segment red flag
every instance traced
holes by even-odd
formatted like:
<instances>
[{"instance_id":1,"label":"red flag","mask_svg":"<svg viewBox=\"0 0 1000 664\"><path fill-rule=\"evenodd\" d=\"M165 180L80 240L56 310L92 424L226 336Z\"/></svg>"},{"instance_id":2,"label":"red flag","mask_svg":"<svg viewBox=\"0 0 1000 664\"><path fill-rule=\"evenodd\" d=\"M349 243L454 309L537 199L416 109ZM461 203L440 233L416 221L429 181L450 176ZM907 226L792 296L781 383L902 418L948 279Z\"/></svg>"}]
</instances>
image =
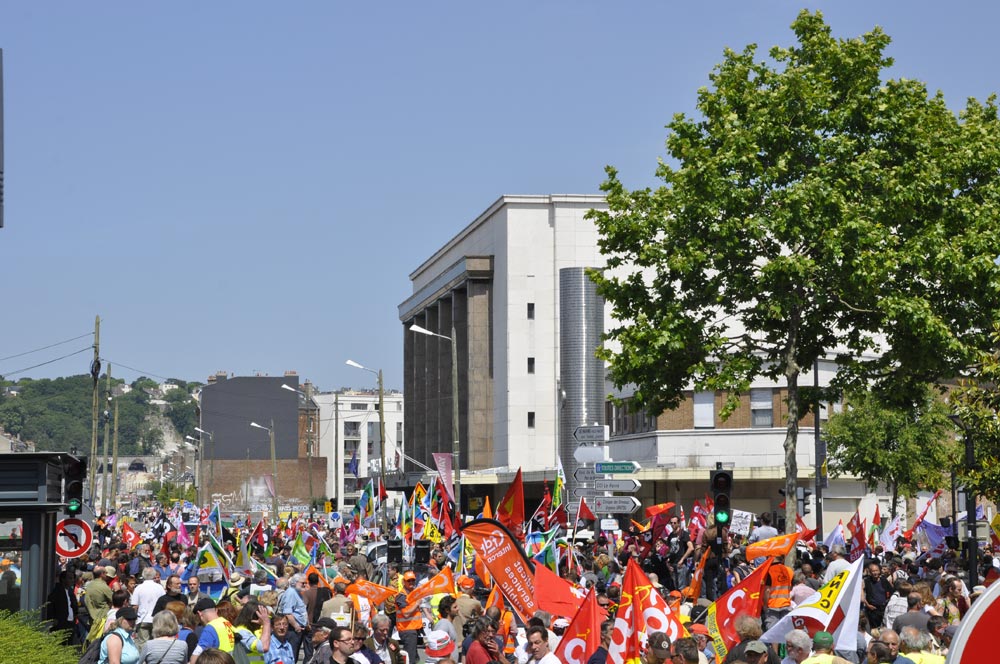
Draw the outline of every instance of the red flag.
<instances>
[{"instance_id":1,"label":"red flag","mask_svg":"<svg viewBox=\"0 0 1000 664\"><path fill-rule=\"evenodd\" d=\"M873 517L873 526L881 526L881 518L879 510L879 506L877 503L876 506L875 513Z\"/></svg>"},{"instance_id":2,"label":"red flag","mask_svg":"<svg viewBox=\"0 0 1000 664\"><path fill-rule=\"evenodd\" d=\"M934 503L941 494L942 490L938 489L928 502L920 514L916 519L911 527L904 532L903 537L907 539L912 539L913 532L917 527L925 518L930 506Z\"/></svg>"},{"instance_id":3,"label":"red flag","mask_svg":"<svg viewBox=\"0 0 1000 664\"><path fill-rule=\"evenodd\" d=\"M559 661L568 664L584 664L596 651L600 646L600 626L603 619L600 615L596 601L595 589L591 588L585 600L580 606L562 637L561 641L554 654Z\"/></svg>"},{"instance_id":4,"label":"red flag","mask_svg":"<svg viewBox=\"0 0 1000 664\"><path fill-rule=\"evenodd\" d=\"M530 521L534 521L537 519L542 525L546 530L549 516L549 512L552 502L552 497L546 481L544 484L544 491L542 500L539 506L533 514Z\"/></svg>"},{"instance_id":5,"label":"red flag","mask_svg":"<svg viewBox=\"0 0 1000 664\"><path fill-rule=\"evenodd\" d=\"M654 631L664 631L672 642L680 638L689 636L678 615L671 610L664 599L653 587L647 576L636 563L634 559L629 559L622 586L621 599L616 615L616 620L609 650L609 659L616 664L638 662L642 653L646 633Z\"/></svg>"},{"instance_id":6,"label":"red flag","mask_svg":"<svg viewBox=\"0 0 1000 664\"><path fill-rule=\"evenodd\" d=\"M646 518L650 518L668 511L672 509L675 505L672 501L650 506L645 509L645 514Z\"/></svg>"},{"instance_id":7,"label":"red flag","mask_svg":"<svg viewBox=\"0 0 1000 664\"><path fill-rule=\"evenodd\" d=\"M513 482L498 505L496 511L496 519L519 541L524 542L524 533L523 529L525 518L523 481L521 468L519 468Z\"/></svg>"},{"instance_id":8,"label":"red flag","mask_svg":"<svg viewBox=\"0 0 1000 664\"><path fill-rule=\"evenodd\" d=\"M130 550L140 543L141 539L138 533L127 523L123 523L122 528L122 538Z\"/></svg>"},{"instance_id":9,"label":"red flag","mask_svg":"<svg viewBox=\"0 0 1000 664\"><path fill-rule=\"evenodd\" d=\"M556 616L566 617L575 615L582 599L585 597L583 589L574 586L564 579L558 576L543 564L536 564L534 571L534 588L535 596L538 607Z\"/></svg>"},{"instance_id":10,"label":"red flag","mask_svg":"<svg viewBox=\"0 0 1000 664\"><path fill-rule=\"evenodd\" d=\"M705 497L705 506L706 512L710 514L714 512L714 501L706 492Z\"/></svg>"},{"instance_id":11,"label":"red flag","mask_svg":"<svg viewBox=\"0 0 1000 664\"><path fill-rule=\"evenodd\" d=\"M761 615L762 603L762 590L772 559L768 559L752 573L708 607L706 625L714 643L718 661L722 661L730 649L740 641L733 624L736 617L742 614L757 616Z\"/></svg>"},{"instance_id":12,"label":"red flag","mask_svg":"<svg viewBox=\"0 0 1000 664\"><path fill-rule=\"evenodd\" d=\"M691 581L688 587L681 590L681 596L695 600L701 596L701 589L704 571L711 549L710 547L705 547L705 550L692 575Z\"/></svg>"},{"instance_id":13,"label":"red flag","mask_svg":"<svg viewBox=\"0 0 1000 664\"><path fill-rule=\"evenodd\" d=\"M860 515L857 509L855 513L851 518L846 526L853 536L862 529L862 524Z\"/></svg>"},{"instance_id":14,"label":"red flag","mask_svg":"<svg viewBox=\"0 0 1000 664\"><path fill-rule=\"evenodd\" d=\"M582 520L595 521L597 518L590 508L587 506L585 498L581 498L580 503L578 514L578 519Z\"/></svg>"},{"instance_id":15,"label":"red flag","mask_svg":"<svg viewBox=\"0 0 1000 664\"><path fill-rule=\"evenodd\" d=\"M848 558L852 563L864 555L866 544L866 536L865 532L866 520L861 522L859 529L852 536L851 543L851 547Z\"/></svg>"},{"instance_id":16,"label":"red flag","mask_svg":"<svg viewBox=\"0 0 1000 664\"><path fill-rule=\"evenodd\" d=\"M568 524L568 515L565 507L565 503L561 503L556 509L551 512L546 521L546 529L549 529L553 527L557 524L566 528Z\"/></svg>"},{"instance_id":17,"label":"red flag","mask_svg":"<svg viewBox=\"0 0 1000 664\"><path fill-rule=\"evenodd\" d=\"M796 519L796 524L799 541L806 542L815 539L816 529L808 529L801 516L797 514Z\"/></svg>"}]
</instances>

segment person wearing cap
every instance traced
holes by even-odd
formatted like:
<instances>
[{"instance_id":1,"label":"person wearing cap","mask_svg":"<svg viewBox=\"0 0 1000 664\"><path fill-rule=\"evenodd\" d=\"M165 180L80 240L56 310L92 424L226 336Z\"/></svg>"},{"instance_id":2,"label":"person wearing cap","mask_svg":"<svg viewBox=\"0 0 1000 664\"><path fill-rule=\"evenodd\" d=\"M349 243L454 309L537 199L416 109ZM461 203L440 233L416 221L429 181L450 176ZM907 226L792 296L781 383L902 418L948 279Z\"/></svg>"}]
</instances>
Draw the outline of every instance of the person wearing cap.
<instances>
[{"instance_id":1,"label":"person wearing cap","mask_svg":"<svg viewBox=\"0 0 1000 664\"><path fill-rule=\"evenodd\" d=\"M396 627L398 632L400 645L407 653L411 664L416 663L418 659L417 653L418 635L423 629L423 617L419 601L412 606L408 605L406 596L416 588L416 575L411 569L403 573L403 591L395 596L396 608Z\"/></svg>"},{"instance_id":2,"label":"person wearing cap","mask_svg":"<svg viewBox=\"0 0 1000 664\"><path fill-rule=\"evenodd\" d=\"M137 611L133 607L127 606L120 609L117 614L116 625L110 633L105 637L100 646L99 662L110 664L135 664L139 661L140 653L134 639L137 616Z\"/></svg>"},{"instance_id":3,"label":"person wearing cap","mask_svg":"<svg viewBox=\"0 0 1000 664\"><path fill-rule=\"evenodd\" d=\"M460 635L464 634L464 628L465 624L472 621L476 615L482 613L482 604L472 596L476 583L474 579L466 575L460 575L456 580L459 592L456 601L457 613L452 620L455 626L456 632Z\"/></svg>"},{"instance_id":4,"label":"person wearing cap","mask_svg":"<svg viewBox=\"0 0 1000 664\"><path fill-rule=\"evenodd\" d=\"M441 630L431 630L425 634L425 657L424 661L430 664L434 664L440 660L446 659L450 658L456 647L455 642L449 634Z\"/></svg>"},{"instance_id":5,"label":"person wearing cap","mask_svg":"<svg viewBox=\"0 0 1000 664\"><path fill-rule=\"evenodd\" d=\"M135 635L136 644L140 648L151 636L153 609L157 601L165 592L163 586L156 581L157 571L152 567L147 567L142 570L143 582L137 586L132 595L131 604L136 608L138 615L138 623Z\"/></svg>"},{"instance_id":6,"label":"person wearing cap","mask_svg":"<svg viewBox=\"0 0 1000 664\"><path fill-rule=\"evenodd\" d=\"M767 646L759 640L752 640L747 643L744 649L743 660L748 664L767 664L769 655Z\"/></svg>"},{"instance_id":7,"label":"person wearing cap","mask_svg":"<svg viewBox=\"0 0 1000 664\"><path fill-rule=\"evenodd\" d=\"M329 638L335 628L337 628L337 624L330 618L321 617L314 624L311 636L311 640L313 647L313 656L306 664L329 664L332 654L332 647L329 642Z\"/></svg>"},{"instance_id":8,"label":"person wearing cap","mask_svg":"<svg viewBox=\"0 0 1000 664\"><path fill-rule=\"evenodd\" d=\"M700 664L707 664L709 656L714 659L714 649L709 643L709 633L706 625L699 623L690 623L685 626L696 642L699 653L699 660Z\"/></svg>"},{"instance_id":9,"label":"person wearing cap","mask_svg":"<svg viewBox=\"0 0 1000 664\"><path fill-rule=\"evenodd\" d=\"M812 647L813 645L813 654L809 657L803 660L802 664L849 664L848 660L833 654L834 640L831 633L824 631L818 631L813 636Z\"/></svg>"},{"instance_id":10,"label":"person wearing cap","mask_svg":"<svg viewBox=\"0 0 1000 664\"><path fill-rule=\"evenodd\" d=\"M209 648L215 648L231 654L235 646L235 636L232 624L227 620L219 615L215 601L209 598L199 600L193 609L204 626L191 659L191 664L195 664L200 653Z\"/></svg>"},{"instance_id":11,"label":"person wearing cap","mask_svg":"<svg viewBox=\"0 0 1000 664\"><path fill-rule=\"evenodd\" d=\"M672 659L671 650L671 643L669 637L665 632L659 631L655 631L647 634L646 649L643 654L641 660L643 664L661 664Z\"/></svg>"}]
</instances>

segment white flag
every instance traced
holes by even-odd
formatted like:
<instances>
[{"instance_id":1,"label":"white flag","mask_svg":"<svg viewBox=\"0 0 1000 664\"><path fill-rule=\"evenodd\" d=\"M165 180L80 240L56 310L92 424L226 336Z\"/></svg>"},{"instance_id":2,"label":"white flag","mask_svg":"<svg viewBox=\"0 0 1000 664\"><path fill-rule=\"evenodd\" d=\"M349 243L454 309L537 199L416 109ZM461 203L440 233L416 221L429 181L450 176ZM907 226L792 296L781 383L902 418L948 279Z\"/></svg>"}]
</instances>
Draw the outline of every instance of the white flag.
<instances>
[{"instance_id":1,"label":"white flag","mask_svg":"<svg viewBox=\"0 0 1000 664\"><path fill-rule=\"evenodd\" d=\"M859 558L849 568L838 573L828 583L785 616L773 627L759 638L766 643L783 643L787 633L793 629L803 629L813 636L820 631L827 631L834 636L834 650L856 651L857 647L857 632L858 628L862 585L862 569L864 558Z\"/></svg>"},{"instance_id":2,"label":"white flag","mask_svg":"<svg viewBox=\"0 0 1000 664\"><path fill-rule=\"evenodd\" d=\"M846 547L846 541L844 533L844 527L841 520L830 532L825 539L824 542L828 550L832 550L833 546L838 545Z\"/></svg>"},{"instance_id":3,"label":"white flag","mask_svg":"<svg viewBox=\"0 0 1000 664\"><path fill-rule=\"evenodd\" d=\"M902 527L900 518L897 514L883 531L880 536L880 542L886 552L896 552L896 540L902 533Z\"/></svg>"}]
</instances>

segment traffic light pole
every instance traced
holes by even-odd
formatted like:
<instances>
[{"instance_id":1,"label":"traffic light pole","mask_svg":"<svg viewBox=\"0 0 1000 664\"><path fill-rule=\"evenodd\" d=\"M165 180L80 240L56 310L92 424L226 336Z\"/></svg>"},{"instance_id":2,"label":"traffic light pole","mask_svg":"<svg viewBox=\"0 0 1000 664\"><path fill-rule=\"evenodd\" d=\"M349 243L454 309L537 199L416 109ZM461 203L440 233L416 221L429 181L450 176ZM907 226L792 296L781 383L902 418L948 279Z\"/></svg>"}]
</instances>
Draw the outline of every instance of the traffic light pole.
<instances>
[{"instance_id":1,"label":"traffic light pole","mask_svg":"<svg viewBox=\"0 0 1000 664\"><path fill-rule=\"evenodd\" d=\"M815 402L814 411L814 431L815 485L814 489L816 508L815 518L816 530L816 542L822 542L824 535L822 501L823 479L823 473L825 458L825 450L822 443L820 413L819 380L818 373L819 367L817 358L813 368Z\"/></svg>"}]
</instances>

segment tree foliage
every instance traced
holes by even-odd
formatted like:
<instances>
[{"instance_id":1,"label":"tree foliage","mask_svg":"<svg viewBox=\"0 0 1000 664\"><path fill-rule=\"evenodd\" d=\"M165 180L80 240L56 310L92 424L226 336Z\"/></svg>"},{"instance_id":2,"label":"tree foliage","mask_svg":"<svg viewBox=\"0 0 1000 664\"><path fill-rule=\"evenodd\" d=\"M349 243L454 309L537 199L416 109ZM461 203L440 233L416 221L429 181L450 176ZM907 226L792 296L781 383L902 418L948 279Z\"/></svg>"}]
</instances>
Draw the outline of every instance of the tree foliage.
<instances>
[{"instance_id":1,"label":"tree foliage","mask_svg":"<svg viewBox=\"0 0 1000 664\"><path fill-rule=\"evenodd\" d=\"M974 463L970 469L962 465L961 477L963 485L972 489L977 495L984 496L994 502L1000 501L1000 418L1000 356L996 349L1000 348L1000 325L994 329L994 349L980 353L980 360L971 376L960 381L960 385L951 395L951 401L964 427L963 435L971 438L974 455Z\"/></svg>"},{"instance_id":2,"label":"tree foliage","mask_svg":"<svg viewBox=\"0 0 1000 664\"><path fill-rule=\"evenodd\" d=\"M910 80L882 80L889 39L878 27L859 38L836 40L819 13L802 12L791 26L798 43L770 49L770 60L758 60L754 44L739 52L728 50L698 95L699 119L676 114L668 126L667 161L661 161L656 174L665 184L655 189L627 190L612 167L604 184L609 210L592 212L608 268L593 275L618 324L608 331L602 352L617 387L634 386L633 404L654 413L677 406L686 389L724 390L730 394L729 410L755 379L765 376L787 386L786 491L794 492L797 467L795 454L799 419L815 396L799 389L798 378L819 357L835 356L839 367L830 392L870 385L891 401L960 371L988 341L988 331L1000 308L1000 268L992 261L1000 252L1000 123L994 97L983 103L970 99L960 115L949 111L941 94L929 95L924 84ZM794 505L788 500L787 523L794 524Z\"/></svg>"},{"instance_id":3,"label":"tree foliage","mask_svg":"<svg viewBox=\"0 0 1000 664\"><path fill-rule=\"evenodd\" d=\"M847 409L831 416L823 434L827 444L828 461L831 474L837 476L845 473L862 478L872 491L882 484L892 488L892 514L896 514L898 496L910 497L922 489L937 490L956 467L959 455L954 426L949 419L950 410L936 389L926 386L907 405L887 404L875 394L868 392L847 396Z\"/></svg>"}]
</instances>

